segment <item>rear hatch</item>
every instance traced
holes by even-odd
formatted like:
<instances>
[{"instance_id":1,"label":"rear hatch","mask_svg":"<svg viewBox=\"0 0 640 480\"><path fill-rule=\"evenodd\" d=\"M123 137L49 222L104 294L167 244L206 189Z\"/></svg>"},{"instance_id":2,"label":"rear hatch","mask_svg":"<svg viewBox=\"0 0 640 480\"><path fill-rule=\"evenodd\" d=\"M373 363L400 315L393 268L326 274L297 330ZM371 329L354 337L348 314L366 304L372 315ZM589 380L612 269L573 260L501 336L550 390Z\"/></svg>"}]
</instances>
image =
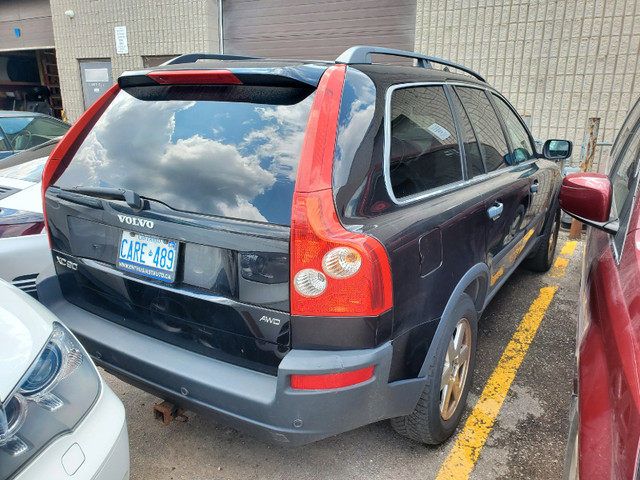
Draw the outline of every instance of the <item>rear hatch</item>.
<instances>
[{"instance_id":1,"label":"rear hatch","mask_svg":"<svg viewBox=\"0 0 640 480\"><path fill-rule=\"evenodd\" d=\"M289 282L289 247L291 207L301 148L316 86L324 68L315 66L285 66L224 71L186 70L144 72L121 76L119 91L84 138L78 138L60 164L45 194L46 215L55 265L66 300L111 321L166 342L216 358L272 374L290 347Z\"/></svg>"}]
</instances>

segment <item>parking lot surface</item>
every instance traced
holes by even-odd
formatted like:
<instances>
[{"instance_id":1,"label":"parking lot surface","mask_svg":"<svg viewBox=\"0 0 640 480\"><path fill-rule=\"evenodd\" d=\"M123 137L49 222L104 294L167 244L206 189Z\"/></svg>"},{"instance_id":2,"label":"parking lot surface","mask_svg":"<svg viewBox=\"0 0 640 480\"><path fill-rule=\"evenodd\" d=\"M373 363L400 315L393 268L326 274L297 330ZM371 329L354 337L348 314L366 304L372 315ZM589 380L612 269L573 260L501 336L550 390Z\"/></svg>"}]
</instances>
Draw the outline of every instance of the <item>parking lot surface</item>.
<instances>
[{"instance_id":1,"label":"parking lot surface","mask_svg":"<svg viewBox=\"0 0 640 480\"><path fill-rule=\"evenodd\" d=\"M269 446L205 417L187 411L188 421L162 425L154 420L152 407L161 400L124 383L103 371L106 380L125 405L130 438L131 480L226 479L351 479L356 478L425 480L451 478L492 479L561 479L565 452L574 362L575 334L583 243L569 241L567 232L561 230L558 246L556 264L548 274L539 274L520 269L505 284L480 319L476 367L466 415L474 417L468 422L464 419L455 435L440 447L424 446L402 438L384 421L296 449ZM493 419L491 409L498 413Z\"/></svg>"}]
</instances>

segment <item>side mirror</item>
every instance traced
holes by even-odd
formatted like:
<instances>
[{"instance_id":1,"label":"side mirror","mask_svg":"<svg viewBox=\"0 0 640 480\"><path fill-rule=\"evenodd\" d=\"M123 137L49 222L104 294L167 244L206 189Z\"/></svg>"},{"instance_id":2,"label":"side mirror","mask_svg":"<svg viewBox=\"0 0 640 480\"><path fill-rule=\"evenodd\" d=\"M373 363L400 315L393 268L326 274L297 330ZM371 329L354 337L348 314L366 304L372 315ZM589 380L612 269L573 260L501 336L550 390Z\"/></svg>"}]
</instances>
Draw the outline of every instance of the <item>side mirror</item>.
<instances>
[{"instance_id":1,"label":"side mirror","mask_svg":"<svg viewBox=\"0 0 640 480\"><path fill-rule=\"evenodd\" d=\"M605 175L593 173L574 173L566 176L563 180L559 194L559 202L562 209L575 218L586 224L614 235L618 230L618 224L617 220L610 221L610 214L612 198L612 188L609 178Z\"/></svg>"},{"instance_id":2,"label":"side mirror","mask_svg":"<svg viewBox=\"0 0 640 480\"><path fill-rule=\"evenodd\" d=\"M572 153L572 142L567 140L551 139L545 142L543 148L543 154L544 158L551 160L560 160L565 159L570 157Z\"/></svg>"}]
</instances>

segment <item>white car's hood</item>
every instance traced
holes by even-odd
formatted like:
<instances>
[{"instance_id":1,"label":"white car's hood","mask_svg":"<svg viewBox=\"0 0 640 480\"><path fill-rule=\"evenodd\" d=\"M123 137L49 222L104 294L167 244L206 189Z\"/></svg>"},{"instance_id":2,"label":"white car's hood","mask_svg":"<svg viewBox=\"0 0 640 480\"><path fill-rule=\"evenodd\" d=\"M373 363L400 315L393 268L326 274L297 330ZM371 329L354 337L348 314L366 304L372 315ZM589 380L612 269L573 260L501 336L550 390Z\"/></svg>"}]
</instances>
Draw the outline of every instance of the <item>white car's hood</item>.
<instances>
[{"instance_id":1,"label":"white car's hood","mask_svg":"<svg viewBox=\"0 0 640 480\"><path fill-rule=\"evenodd\" d=\"M46 344L52 331L52 323L55 318L47 309L32 298L0 279L0 404L4 402L17 386Z\"/></svg>"}]
</instances>

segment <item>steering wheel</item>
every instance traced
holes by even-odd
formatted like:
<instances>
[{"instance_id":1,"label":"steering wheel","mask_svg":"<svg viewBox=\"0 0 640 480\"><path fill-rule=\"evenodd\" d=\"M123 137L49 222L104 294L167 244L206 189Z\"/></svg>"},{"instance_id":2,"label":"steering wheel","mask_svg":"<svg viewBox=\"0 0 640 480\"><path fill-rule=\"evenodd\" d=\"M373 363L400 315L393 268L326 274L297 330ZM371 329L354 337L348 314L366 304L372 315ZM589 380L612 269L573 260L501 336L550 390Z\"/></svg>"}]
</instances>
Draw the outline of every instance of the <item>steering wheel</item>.
<instances>
[{"instance_id":1,"label":"steering wheel","mask_svg":"<svg viewBox=\"0 0 640 480\"><path fill-rule=\"evenodd\" d=\"M26 130L21 130L23 131L18 132L14 138L14 150L24 150L29 148L32 139L32 135L30 131Z\"/></svg>"}]
</instances>

